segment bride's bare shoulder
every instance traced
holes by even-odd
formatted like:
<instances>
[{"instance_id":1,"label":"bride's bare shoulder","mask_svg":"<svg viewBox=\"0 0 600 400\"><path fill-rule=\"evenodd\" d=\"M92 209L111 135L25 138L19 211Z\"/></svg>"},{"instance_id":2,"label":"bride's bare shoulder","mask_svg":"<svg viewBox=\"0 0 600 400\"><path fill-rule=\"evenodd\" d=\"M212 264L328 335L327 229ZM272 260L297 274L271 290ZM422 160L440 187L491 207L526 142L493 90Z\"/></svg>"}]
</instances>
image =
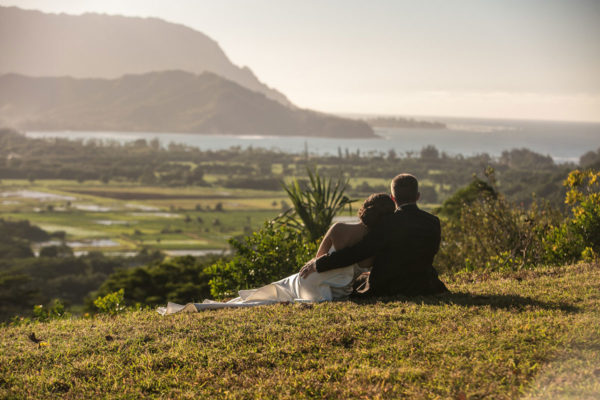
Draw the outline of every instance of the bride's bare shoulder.
<instances>
[{"instance_id":1,"label":"bride's bare shoulder","mask_svg":"<svg viewBox=\"0 0 600 400\"><path fill-rule=\"evenodd\" d=\"M338 231L361 231L367 228L360 222L355 223L341 222L337 222L332 225L331 229L333 232Z\"/></svg>"},{"instance_id":2,"label":"bride's bare shoulder","mask_svg":"<svg viewBox=\"0 0 600 400\"><path fill-rule=\"evenodd\" d=\"M337 246L336 248L344 247L350 243L356 242L358 240L363 237L366 232L366 227L360 223L356 223L338 222L331 227L329 234L331 238Z\"/></svg>"}]
</instances>

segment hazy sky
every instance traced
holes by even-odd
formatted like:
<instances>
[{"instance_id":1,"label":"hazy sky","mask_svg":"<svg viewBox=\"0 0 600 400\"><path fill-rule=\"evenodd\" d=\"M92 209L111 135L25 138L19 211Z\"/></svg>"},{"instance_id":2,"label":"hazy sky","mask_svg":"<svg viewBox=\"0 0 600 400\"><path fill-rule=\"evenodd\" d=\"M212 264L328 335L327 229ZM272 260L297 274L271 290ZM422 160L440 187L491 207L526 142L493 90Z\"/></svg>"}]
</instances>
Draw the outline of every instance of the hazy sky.
<instances>
[{"instance_id":1,"label":"hazy sky","mask_svg":"<svg viewBox=\"0 0 600 400\"><path fill-rule=\"evenodd\" d=\"M600 121L600 1L556 0L442 0L436 1L362 0L14 0L0 0L0 4L45 11L78 14L91 11L135 16L153 16L192 27L215 39L235 64L249 66L262 81L284 93L297 105L329 112L455 116Z\"/></svg>"}]
</instances>

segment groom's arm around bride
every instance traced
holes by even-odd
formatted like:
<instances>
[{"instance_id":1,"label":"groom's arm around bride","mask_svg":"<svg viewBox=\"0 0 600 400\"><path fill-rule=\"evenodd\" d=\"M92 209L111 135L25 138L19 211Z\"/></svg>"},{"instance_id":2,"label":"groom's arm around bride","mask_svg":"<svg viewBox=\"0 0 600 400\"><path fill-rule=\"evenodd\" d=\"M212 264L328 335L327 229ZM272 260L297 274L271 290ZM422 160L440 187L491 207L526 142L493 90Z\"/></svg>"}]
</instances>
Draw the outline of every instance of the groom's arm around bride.
<instances>
[{"instance_id":1,"label":"groom's arm around bride","mask_svg":"<svg viewBox=\"0 0 600 400\"><path fill-rule=\"evenodd\" d=\"M306 276L312 271L321 272L346 266L374 256L375 260L369 277L357 291L362 296L404 295L408 296L441 293L447 291L446 286L437 278L437 273L433 267L433 259L439 248L441 238L440 221L436 216L419 209L416 203L419 198L418 182L414 176L402 173L393 179L391 185L392 196L397 206L397 211L374 229L369 231L363 239L354 245L331 254L322 256L304 266L300 274Z\"/></svg>"}]
</instances>

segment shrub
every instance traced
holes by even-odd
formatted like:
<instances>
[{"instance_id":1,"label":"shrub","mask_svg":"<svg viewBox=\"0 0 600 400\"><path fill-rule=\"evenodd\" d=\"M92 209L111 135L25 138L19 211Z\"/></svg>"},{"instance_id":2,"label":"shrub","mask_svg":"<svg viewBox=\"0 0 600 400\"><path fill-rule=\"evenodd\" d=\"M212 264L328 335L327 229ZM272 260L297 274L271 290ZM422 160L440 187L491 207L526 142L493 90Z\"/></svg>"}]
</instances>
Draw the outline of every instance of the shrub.
<instances>
[{"instance_id":1,"label":"shrub","mask_svg":"<svg viewBox=\"0 0 600 400\"><path fill-rule=\"evenodd\" d=\"M450 219L456 219L460 218L461 212L465 206L469 206L478 200L487 199L491 200L496 199L498 195L496 189L491 184L476 177L474 177L470 184L458 190L451 196L443 202L442 206L436 210L436 213Z\"/></svg>"},{"instance_id":2,"label":"shrub","mask_svg":"<svg viewBox=\"0 0 600 400\"><path fill-rule=\"evenodd\" d=\"M595 257L600 251L600 172L573 170L563 184L567 189L565 203L570 206L570 216L560 224L555 224L544 239L544 248L546 252L546 262L558 264L572 262L581 259L590 259Z\"/></svg>"},{"instance_id":3,"label":"shrub","mask_svg":"<svg viewBox=\"0 0 600 400\"><path fill-rule=\"evenodd\" d=\"M42 306L44 305L35 305L33 308L33 319L42 322L44 322L55 319L59 319L67 317L70 317L70 314L65 312L65 308L63 304L60 300L56 299L47 307Z\"/></svg>"},{"instance_id":4,"label":"shrub","mask_svg":"<svg viewBox=\"0 0 600 400\"><path fill-rule=\"evenodd\" d=\"M315 242L307 241L301 233L291 227L267 222L262 229L240 240L232 239L228 241L235 250L235 256L229 261L220 261L209 267L207 271L211 276L210 284L211 296L220 297L234 296L238 290L259 287L282 278L298 271L301 266L316 254L317 246Z\"/></svg>"},{"instance_id":5,"label":"shrub","mask_svg":"<svg viewBox=\"0 0 600 400\"><path fill-rule=\"evenodd\" d=\"M208 284L210 277L205 271L208 266L214 264L220 258L217 254L200 257L185 256L181 257L174 257L159 263L155 262L149 265L118 270L107 278L98 291L95 296L102 296L107 295L122 288L125 292L124 300L127 305L132 305L139 303L149 306L163 304L169 301L183 303L210 297L210 289Z\"/></svg>"},{"instance_id":6,"label":"shrub","mask_svg":"<svg viewBox=\"0 0 600 400\"><path fill-rule=\"evenodd\" d=\"M500 194L496 198L488 197L478 200L462 208L459 219L447 221L443 228L443 241L436 262L445 270L465 269L469 270L482 269L498 270L507 269L514 270L532 266L544 259L544 253L542 243L552 221L558 220L558 214L548 206L539 206L536 202L529 209L524 209L508 202Z\"/></svg>"},{"instance_id":7,"label":"shrub","mask_svg":"<svg viewBox=\"0 0 600 400\"><path fill-rule=\"evenodd\" d=\"M97 309L99 313L109 314L112 315L116 315L126 310L124 303L124 288L117 291L110 293L105 296L96 298L93 303Z\"/></svg>"},{"instance_id":8,"label":"shrub","mask_svg":"<svg viewBox=\"0 0 600 400\"><path fill-rule=\"evenodd\" d=\"M544 252L544 261L548 264L558 264L571 263L577 261L582 255L585 245L582 237L578 234L569 221L566 221L556 226L552 226L549 230L547 234L543 239L542 245Z\"/></svg>"},{"instance_id":9,"label":"shrub","mask_svg":"<svg viewBox=\"0 0 600 400\"><path fill-rule=\"evenodd\" d=\"M476 181L464 189L460 190L441 208L451 212L442 213L448 217L444 225L443 240L437 262L445 270L468 269L518 269L539 264L558 264L571 263L582 259L595 260L600 252L600 172L574 170L563 183L567 190L565 203L570 206L570 215L566 218L547 204L541 206L534 201L528 208L519 207L506 201L500 193L493 197L482 181ZM459 218L454 217L459 210Z\"/></svg>"},{"instance_id":10,"label":"shrub","mask_svg":"<svg viewBox=\"0 0 600 400\"><path fill-rule=\"evenodd\" d=\"M571 172L564 183L568 190L565 201L571 208L573 229L583 237L585 245L591 247L595 253L600 253L600 172L575 170Z\"/></svg>"},{"instance_id":11,"label":"shrub","mask_svg":"<svg viewBox=\"0 0 600 400\"><path fill-rule=\"evenodd\" d=\"M61 258L69 257L73 257L73 250L68 246L64 244L60 245L56 245L46 246L40 249L39 257L63 257Z\"/></svg>"},{"instance_id":12,"label":"shrub","mask_svg":"<svg viewBox=\"0 0 600 400\"><path fill-rule=\"evenodd\" d=\"M544 241L552 227L562 219L559 212L551 208L548 202L540 204L535 201L527 208L509 202L495 188L494 170L488 168L486 172L487 182L475 177L469 185L459 190L445 202L438 211L445 218L440 251L436 259L437 264L445 271L486 269L497 270L507 269L512 270L530 267L546 259Z\"/></svg>"}]
</instances>

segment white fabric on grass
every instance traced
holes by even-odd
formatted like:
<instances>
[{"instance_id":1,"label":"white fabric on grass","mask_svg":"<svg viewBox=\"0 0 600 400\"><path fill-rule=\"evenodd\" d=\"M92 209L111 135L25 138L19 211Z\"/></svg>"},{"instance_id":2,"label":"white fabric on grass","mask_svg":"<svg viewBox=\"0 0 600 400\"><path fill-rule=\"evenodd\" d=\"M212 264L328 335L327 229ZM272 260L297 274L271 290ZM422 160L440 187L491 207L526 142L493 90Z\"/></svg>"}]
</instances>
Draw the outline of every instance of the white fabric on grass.
<instances>
[{"instance_id":1,"label":"white fabric on grass","mask_svg":"<svg viewBox=\"0 0 600 400\"><path fill-rule=\"evenodd\" d=\"M362 271L356 264L346 267L332 270L321 273L314 272L305 279L300 277L298 273L256 289L240 290L238 297L226 302L219 302L211 300L205 300L201 303L190 303L183 305L169 302L166 307L160 307L156 310L162 315L166 315L181 312L196 312L201 310L240 307L247 307L287 302L320 302L343 298L349 295L352 289L351 285L355 274Z\"/></svg>"}]
</instances>

